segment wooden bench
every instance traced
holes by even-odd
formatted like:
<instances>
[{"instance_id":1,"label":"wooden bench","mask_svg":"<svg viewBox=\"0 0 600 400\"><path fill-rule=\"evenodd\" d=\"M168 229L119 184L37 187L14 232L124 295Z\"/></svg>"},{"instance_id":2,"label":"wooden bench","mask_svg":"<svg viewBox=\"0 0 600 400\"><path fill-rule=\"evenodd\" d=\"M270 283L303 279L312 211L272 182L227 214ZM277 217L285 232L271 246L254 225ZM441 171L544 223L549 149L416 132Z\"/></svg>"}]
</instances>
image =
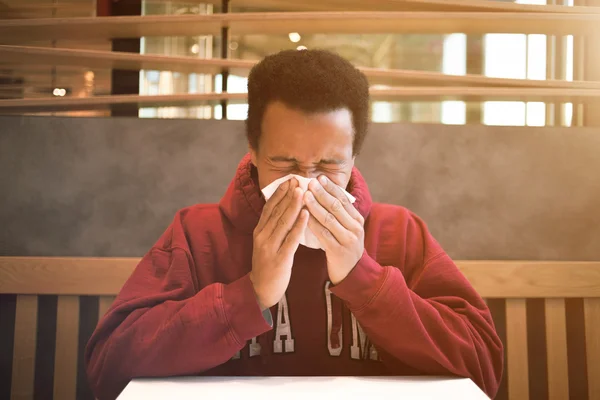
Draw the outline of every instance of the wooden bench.
<instances>
[{"instance_id":1,"label":"wooden bench","mask_svg":"<svg viewBox=\"0 0 600 400\"><path fill-rule=\"evenodd\" d=\"M512 400L537 399L538 378L546 382L544 389L549 399L568 399L576 391L591 400L600 399L600 262L546 262L462 261L457 263L462 271L490 306L500 335L505 343L506 355L505 381L497 398L508 398ZM78 373L81 374L81 355L77 348L80 337L80 296L97 296L97 314L103 316L121 287L139 260L135 258L46 258L0 257L0 295L16 295L13 325L8 328L14 330L12 360L11 399L33 399L38 334L38 295L57 295L53 385L54 399L76 399ZM578 301L581 306L581 327L576 327L569 309L569 301ZM574 343L584 350L584 359L574 361L567 343ZM544 336L531 336L532 321L539 320L542 314ZM531 357L532 345L539 347L539 343L545 343L544 354ZM545 371L529 366L540 361L538 357L545 358ZM535 306L531 299L543 302L543 307Z\"/></svg>"}]
</instances>

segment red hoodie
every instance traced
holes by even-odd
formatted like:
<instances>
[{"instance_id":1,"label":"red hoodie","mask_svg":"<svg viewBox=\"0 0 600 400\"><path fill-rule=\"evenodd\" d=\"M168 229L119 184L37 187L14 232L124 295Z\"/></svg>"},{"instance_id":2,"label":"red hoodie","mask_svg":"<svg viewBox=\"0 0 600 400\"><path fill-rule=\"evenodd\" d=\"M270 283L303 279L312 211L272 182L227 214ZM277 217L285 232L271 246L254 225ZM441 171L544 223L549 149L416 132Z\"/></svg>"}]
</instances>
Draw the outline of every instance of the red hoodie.
<instances>
[{"instance_id":1,"label":"red hoodie","mask_svg":"<svg viewBox=\"0 0 600 400\"><path fill-rule=\"evenodd\" d=\"M273 326L266 321L271 317L260 312L248 274L252 266L253 232L265 203L257 183L256 172L247 155L240 164L236 176L219 204L197 205L179 211L170 226L141 261L92 335L85 353L88 377L98 400L114 399L132 378L181 375L282 376L363 375L456 375L470 378L491 397L496 394L503 366L503 349L486 305L435 240L419 218L403 207L373 203L366 184L357 169L353 170L348 190L358 199L354 205L365 218L365 253L351 273L335 287L329 284L324 251L300 247L295 256L290 284L282 301L271 309Z\"/></svg>"}]
</instances>

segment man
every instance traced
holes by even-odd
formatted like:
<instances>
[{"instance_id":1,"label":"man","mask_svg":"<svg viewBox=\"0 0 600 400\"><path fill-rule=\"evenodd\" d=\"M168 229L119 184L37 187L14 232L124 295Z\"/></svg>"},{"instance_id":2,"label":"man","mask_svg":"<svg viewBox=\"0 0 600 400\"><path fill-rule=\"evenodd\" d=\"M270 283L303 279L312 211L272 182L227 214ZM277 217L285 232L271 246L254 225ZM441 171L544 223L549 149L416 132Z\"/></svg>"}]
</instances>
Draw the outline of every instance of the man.
<instances>
[{"instance_id":1,"label":"man","mask_svg":"<svg viewBox=\"0 0 600 400\"><path fill-rule=\"evenodd\" d=\"M369 114L368 84L365 76L344 59L327 51L286 51L267 57L249 73L247 134L250 152L242 161L221 203L190 206L178 212L168 229L143 258L90 339L85 356L90 381L98 399L114 399L132 378L180 375L452 375L469 377L490 396L496 394L503 366L503 350L487 307L417 216L399 206L373 203L366 184L353 162L366 136ZM260 189L291 173L312 179L306 192L299 188L297 178L286 181L266 203ZM314 249L298 245L306 228L315 234L324 249ZM353 205L345 195L344 188L357 199Z\"/></svg>"}]
</instances>

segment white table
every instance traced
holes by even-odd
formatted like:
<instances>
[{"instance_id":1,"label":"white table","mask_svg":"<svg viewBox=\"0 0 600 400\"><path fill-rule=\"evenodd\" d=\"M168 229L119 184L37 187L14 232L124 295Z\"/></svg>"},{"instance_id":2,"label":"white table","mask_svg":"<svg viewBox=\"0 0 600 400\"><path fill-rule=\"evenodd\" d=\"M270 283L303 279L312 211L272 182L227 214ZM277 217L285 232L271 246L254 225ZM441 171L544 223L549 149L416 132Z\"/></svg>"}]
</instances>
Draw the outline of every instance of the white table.
<instances>
[{"instance_id":1,"label":"white table","mask_svg":"<svg viewBox=\"0 0 600 400\"><path fill-rule=\"evenodd\" d=\"M193 399L233 399L240 400L247 399L316 400L359 399L363 400L378 399L422 399L490 400L471 380L462 378L434 377L178 377L174 378L147 379L133 379L118 398L118 400Z\"/></svg>"}]
</instances>

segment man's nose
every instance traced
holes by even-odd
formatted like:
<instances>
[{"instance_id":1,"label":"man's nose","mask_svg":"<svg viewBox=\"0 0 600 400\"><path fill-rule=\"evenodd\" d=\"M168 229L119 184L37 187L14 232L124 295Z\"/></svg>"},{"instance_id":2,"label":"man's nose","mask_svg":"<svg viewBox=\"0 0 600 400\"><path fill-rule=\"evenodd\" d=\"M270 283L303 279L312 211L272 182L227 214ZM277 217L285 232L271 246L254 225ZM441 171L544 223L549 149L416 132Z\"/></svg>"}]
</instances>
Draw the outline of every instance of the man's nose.
<instances>
[{"instance_id":1,"label":"man's nose","mask_svg":"<svg viewBox=\"0 0 600 400\"><path fill-rule=\"evenodd\" d=\"M317 171L297 171L296 174L305 178L311 179L315 178L314 179L318 178L319 174Z\"/></svg>"}]
</instances>

